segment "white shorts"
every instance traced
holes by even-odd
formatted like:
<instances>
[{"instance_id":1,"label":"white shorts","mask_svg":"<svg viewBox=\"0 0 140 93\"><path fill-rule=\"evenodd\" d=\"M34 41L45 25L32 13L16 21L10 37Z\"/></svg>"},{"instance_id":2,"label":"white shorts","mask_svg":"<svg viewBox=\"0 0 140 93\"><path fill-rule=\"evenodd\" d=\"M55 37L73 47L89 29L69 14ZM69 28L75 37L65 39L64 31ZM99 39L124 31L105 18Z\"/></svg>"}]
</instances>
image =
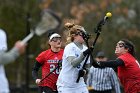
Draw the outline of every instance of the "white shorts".
<instances>
[{"instance_id":1,"label":"white shorts","mask_svg":"<svg viewBox=\"0 0 140 93\"><path fill-rule=\"evenodd\" d=\"M63 87L59 86L57 87L58 93L89 93L87 87L73 88Z\"/></svg>"}]
</instances>

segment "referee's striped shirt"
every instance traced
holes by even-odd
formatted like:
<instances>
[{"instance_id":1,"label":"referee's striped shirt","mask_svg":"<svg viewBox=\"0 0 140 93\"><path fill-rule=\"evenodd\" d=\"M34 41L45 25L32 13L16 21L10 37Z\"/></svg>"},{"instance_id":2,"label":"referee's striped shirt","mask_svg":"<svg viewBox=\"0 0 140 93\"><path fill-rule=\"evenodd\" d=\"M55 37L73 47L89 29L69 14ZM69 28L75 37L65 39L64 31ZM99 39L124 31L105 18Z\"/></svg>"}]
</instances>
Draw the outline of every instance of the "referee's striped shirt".
<instances>
[{"instance_id":1,"label":"referee's striped shirt","mask_svg":"<svg viewBox=\"0 0 140 93\"><path fill-rule=\"evenodd\" d=\"M92 86L94 90L99 91L110 90L115 89L115 92L118 93L122 93L120 91L120 87L119 83L118 78L116 75L116 74L112 68L107 68L109 67L105 68L94 68L93 65L90 69L88 76L87 83L88 86Z\"/></svg>"}]
</instances>

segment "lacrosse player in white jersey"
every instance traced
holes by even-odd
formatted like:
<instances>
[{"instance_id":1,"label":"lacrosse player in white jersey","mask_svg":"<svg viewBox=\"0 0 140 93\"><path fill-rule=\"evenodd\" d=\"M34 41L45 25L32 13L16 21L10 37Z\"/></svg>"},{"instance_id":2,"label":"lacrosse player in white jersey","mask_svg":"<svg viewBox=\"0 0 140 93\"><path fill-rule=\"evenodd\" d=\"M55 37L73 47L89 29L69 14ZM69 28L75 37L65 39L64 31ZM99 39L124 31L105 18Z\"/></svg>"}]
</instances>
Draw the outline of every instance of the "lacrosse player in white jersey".
<instances>
[{"instance_id":1,"label":"lacrosse player in white jersey","mask_svg":"<svg viewBox=\"0 0 140 93\"><path fill-rule=\"evenodd\" d=\"M69 37L68 41L70 40L69 44L67 45L66 46L64 50L62 65L62 69L59 75L57 82L58 93L89 93L83 77L86 73L88 68L82 69L82 67L85 61L87 54L90 54L91 50L86 48L88 47L85 45L84 44L84 40L82 36L82 33L85 32L84 28L81 26L69 23L65 24L65 25L69 32ZM79 71L81 71L80 76L79 82L76 82L78 77ZM88 58L87 62L86 67L88 67L90 63L89 58Z\"/></svg>"},{"instance_id":2,"label":"lacrosse player in white jersey","mask_svg":"<svg viewBox=\"0 0 140 93\"><path fill-rule=\"evenodd\" d=\"M17 41L15 44L15 45L11 50L7 52L7 36L5 31L1 29L0 30L0 93L10 93L9 85L5 72L4 64L5 65L9 63L14 62L14 60L16 60L20 55L21 54L25 52L25 49L26 45L21 43L21 41Z\"/></svg>"}]
</instances>

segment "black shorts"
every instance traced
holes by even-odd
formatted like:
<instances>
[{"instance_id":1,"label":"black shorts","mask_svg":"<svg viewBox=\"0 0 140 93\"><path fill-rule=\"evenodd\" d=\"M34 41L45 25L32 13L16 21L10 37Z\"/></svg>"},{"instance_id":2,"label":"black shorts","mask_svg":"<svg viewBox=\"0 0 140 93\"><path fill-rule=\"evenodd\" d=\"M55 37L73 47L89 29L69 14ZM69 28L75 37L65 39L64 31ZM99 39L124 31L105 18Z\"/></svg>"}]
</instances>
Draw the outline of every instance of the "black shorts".
<instances>
[{"instance_id":1,"label":"black shorts","mask_svg":"<svg viewBox=\"0 0 140 93\"><path fill-rule=\"evenodd\" d=\"M47 93L59 93L56 91L54 91L50 88L46 86L41 87L43 86L39 86L38 89L39 93L44 93L42 92Z\"/></svg>"}]
</instances>

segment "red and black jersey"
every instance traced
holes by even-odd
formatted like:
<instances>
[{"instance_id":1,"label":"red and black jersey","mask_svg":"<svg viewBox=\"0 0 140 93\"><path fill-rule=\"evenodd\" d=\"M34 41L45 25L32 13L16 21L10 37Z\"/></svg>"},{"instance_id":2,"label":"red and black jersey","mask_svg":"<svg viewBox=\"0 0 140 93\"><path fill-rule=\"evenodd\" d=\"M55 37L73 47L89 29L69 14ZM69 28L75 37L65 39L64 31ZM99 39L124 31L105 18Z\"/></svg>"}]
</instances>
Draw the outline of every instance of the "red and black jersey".
<instances>
[{"instance_id":1,"label":"red and black jersey","mask_svg":"<svg viewBox=\"0 0 140 93\"><path fill-rule=\"evenodd\" d=\"M58 66L59 59L60 60L62 60L63 50L62 48L59 52L52 52L51 49L47 49L49 50L44 51L41 53L39 55L36 59L41 65L42 63L42 78L43 78L47 75ZM57 69L44 80L42 82L39 86L47 86L53 89L54 90L56 90L56 83L59 73L59 71L61 70Z\"/></svg>"},{"instance_id":2,"label":"red and black jersey","mask_svg":"<svg viewBox=\"0 0 140 93\"><path fill-rule=\"evenodd\" d=\"M140 87L139 84L140 86L140 65L136 59L130 54L128 53L126 53L118 57L119 58L123 60L125 65L126 66L119 66L118 69L118 75L122 84L124 87L125 93L129 93L129 91L133 90L130 88L135 88L135 87L139 88L138 90L140 90Z\"/></svg>"}]
</instances>

